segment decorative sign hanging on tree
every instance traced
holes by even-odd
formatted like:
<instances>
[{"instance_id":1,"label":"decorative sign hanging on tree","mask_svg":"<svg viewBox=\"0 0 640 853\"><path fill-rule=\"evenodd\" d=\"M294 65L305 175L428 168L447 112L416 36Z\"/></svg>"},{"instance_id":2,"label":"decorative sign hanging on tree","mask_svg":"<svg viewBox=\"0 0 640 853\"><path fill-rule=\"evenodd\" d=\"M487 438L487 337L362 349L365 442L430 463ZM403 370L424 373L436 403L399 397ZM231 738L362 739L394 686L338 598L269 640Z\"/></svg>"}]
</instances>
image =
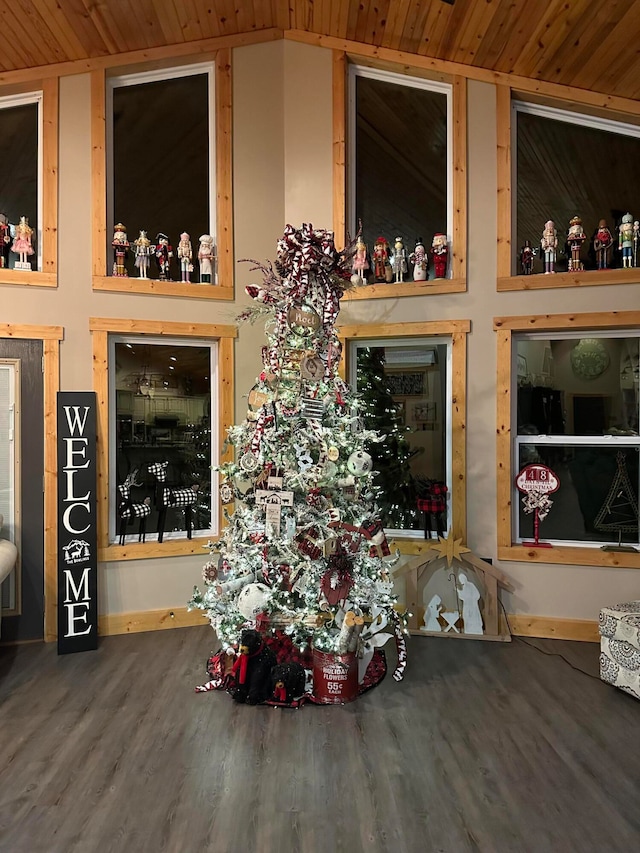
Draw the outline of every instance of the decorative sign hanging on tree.
<instances>
[{"instance_id":1,"label":"decorative sign hanging on tree","mask_svg":"<svg viewBox=\"0 0 640 853\"><path fill-rule=\"evenodd\" d=\"M559 489L560 483L556 474L547 466L540 464L529 464L520 471L516 478L516 486L523 495L523 508L526 513L534 512L534 541L521 543L526 546L545 547L552 547L550 543L539 542L539 524L547 515L553 503L548 496Z\"/></svg>"}]
</instances>

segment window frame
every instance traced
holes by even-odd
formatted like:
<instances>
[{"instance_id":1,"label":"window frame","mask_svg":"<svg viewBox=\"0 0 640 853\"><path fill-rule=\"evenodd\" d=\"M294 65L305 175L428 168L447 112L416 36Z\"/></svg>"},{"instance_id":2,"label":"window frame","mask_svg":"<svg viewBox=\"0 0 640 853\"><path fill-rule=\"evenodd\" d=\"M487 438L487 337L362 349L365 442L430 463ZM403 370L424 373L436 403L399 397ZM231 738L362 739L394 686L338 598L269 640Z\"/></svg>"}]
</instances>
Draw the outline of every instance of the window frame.
<instances>
[{"instance_id":1,"label":"window frame","mask_svg":"<svg viewBox=\"0 0 640 853\"><path fill-rule=\"evenodd\" d=\"M536 332L571 335L574 331L596 336L600 333L640 329L640 311L498 317L494 318L494 330L497 334L497 372L496 383L497 405L497 521L498 559L519 562L532 562L625 568L640 568L640 552L601 551L599 544L570 544L554 543L552 548L518 544L516 540L515 514L519 497L514 485L517 472L515 464L516 433L512 431L514 396L517 380L517 367L514 349L514 335ZM623 439L617 444L628 446Z\"/></svg>"},{"instance_id":2,"label":"window frame","mask_svg":"<svg viewBox=\"0 0 640 853\"><path fill-rule=\"evenodd\" d=\"M516 232L515 222L517 213L515 193L517 189L515 180L517 157L517 123L514 117L518 111L626 135L640 136L640 120L639 115L610 112L606 115L585 102L574 101L570 103L517 91L506 85L496 85L497 154L497 292L637 283L640 273L639 268L557 272L553 275L538 273L524 276L516 274L514 240Z\"/></svg>"},{"instance_id":3,"label":"window frame","mask_svg":"<svg viewBox=\"0 0 640 853\"><path fill-rule=\"evenodd\" d=\"M182 347L205 347L209 349L209 382L212 402L220 379L219 358L219 348L216 341L194 338L187 341L180 338L170 338L162 339L149 335L126 335L110 334L108 338L108 351L109 364L115 363L115 345L120 344L129 344L172 345L177 348ZM200 534L200 538L215 539L219 534L218 516L214 511L214 501L217 496L217 473L212 469L210 474L211 516L211 529ZM115 544L119 537L118 530L117 501L114 487L110 491L108 540L110 545ZM114 372L109 371L109 426L110 432L116 427L117 407L117 392ZM211 454L210 458L211 466L216 464L214 457L215 450L222 444L218 432L219 423L215 415L211 422ZM108 479L111 484L116 483L116 464L117 450L114 442L109 443L109 472ZM172 541L185 537L185 531L175 532L166 530L162 541ZM156 531L148 530L146 535L150 542L155 542ZM137 535L134 529L126 535Z\"/></svg>"},{"instance_id":4,"label":"window frame","mask_svg":"<svg viewBox=\"0 0 640 853\"><path fill-rule=\"evenodd\" d=\"M334 50L333 77L333 148L334 152L333 191L334 231L338 241L346 242L352 227L355 181L355 116L354 105L355 77L361 74L401 85L404 80L410 81L408 85L440 91L448 91L448 195L447 232L451 242L450 278L419 282L409 281L397 284L378 283L348 290L345 299L366 299L460 292L466 291L467 209L467 78L460 76L424 72L420 69L375 62L359 55L355 63L348 62L344 52Z\"/></svg>"},{"instance_id":5,"label":"window frame","mask_svg":"<svg viewBox=\"0 0 640 853\"><path fill-rule=\"evenodd\" d=\"M340 369L342 378L349 382L351 357L349 344L353 342L370 341L384 341L405 338L448 338L451 342L450 379L451 395L450 431L451 435L451 460L449 474L451 485L449 496L449 527L452 537L466 541L466 370L467 336L470 331L470 320L443 320L411 323L340 325L338 331L344 354ZM410 536L394 534L391 540L402 554L419 555L430 549L433 540L416 537L412 531Z\"/></svg>"},{"instance_id":6,"label":"window frame","mask_svg":"<svg viewBox=\"0 0 640 853\"><path fill-rule=\"evenodd\" d=\"M18 87L12 91L6 90L4 94L0 94L0 110L34 102L38 109L38 122L37 159L38 181L36 258L37 269L30 271L0 268L0 284L46 287L57 287L57 229L58 207L58 98L59 81L57 77L43 79L34 87Z\"/></svg>"},{"instance_id":7,"label":"window frame","mask_svg":"<svg viewBox=\"0 0 640 853\"><path fill-rule=\"evenodd\" d=\"M217 397L212 396L216 406L215 429L212 421L212 444L217 439L217 446L212 446L212 460L224 461L229 455L229 450L223 453L222 444L227 429L233 422L234 340L238 334L236 326L102 318L90 318L89 327L92 337L93 361L93 386L97 396L98 412L98 483L97 492L99 561L106 561L153 558L183 554L201 554L208 540L214 541L220 536L223 518L216 492L212 490L212 529L217 530L217 535L195 537L190 540L185 537L175 539L167 538L162 542L128 543L122 546L109 542L109 516L115 484L110 482L110 425L109 368L110 336L140 337L178 339L188 347L192 341L204 341L217 345Z\"/></svg>"},{"instance_id":8,"label":"window frame","mask_svg":"<svg viewBox=\"0 0 640 853\"><path fill-rule=\"evenodd\" d=\"M94 70L91 75L92 103L92 152L93 264L92 285L95 290L219 300L234 300L233 250L232 163L232 86L230 49L222 48L209 57L198 57L197 61L173 61L160 64L111 69L108 77L104 69ZM109 217L109 199L113 191L108 182L112 173L110 166L113 81L123 81L127 85L203 73L210 74L209 98L210 116L210 221L217 251L217 283L209 285L178 282L164 282L153 279L140 280L136 277L121 278L107 275L107 240Z\"/></svg>"}]
</instances>

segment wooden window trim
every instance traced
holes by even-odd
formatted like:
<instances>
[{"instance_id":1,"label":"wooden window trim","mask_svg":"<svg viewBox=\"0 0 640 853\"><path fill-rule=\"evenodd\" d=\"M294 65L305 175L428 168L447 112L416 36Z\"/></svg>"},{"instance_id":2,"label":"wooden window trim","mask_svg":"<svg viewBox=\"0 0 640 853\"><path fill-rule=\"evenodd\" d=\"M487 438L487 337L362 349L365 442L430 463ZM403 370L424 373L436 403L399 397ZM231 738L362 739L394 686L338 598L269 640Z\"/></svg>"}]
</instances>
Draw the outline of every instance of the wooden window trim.
<instances>
[{"instance_id":1,"label":"wooden window trim","mask_svg":"<svg viewBox=\"0 0 640 853\"><path fill-rule=\"evenodd\" d=\"M496 382L497 404L497 517L498 559L519 562L530 562L624 568L640 568L640 553L603 551L596 547L588 547L555 545L551 548L539 548L514 544L512 534L512 506L513 484L516 472L512 470L511 440L512 338L514 332L549 331L591 331L621 329L640 327L640 311L623 311L548 315L494 317L494 330L497 334L497 373Z\"/></svg>"},{"instance_id":2,"label":"wooden window trim","mask_svg":"<svg viewBox=\"0 0 640 853\"><path fill-rule=\"evenodd\" d=\"M450 506L452 535L466 543L466 369L467 335L470 331L470 320L443 320L411 323L341 325L338 330L343 349L343 358L341 362L341 375L346 381L348 343L355 340L376 338L383 339L403 337L450 337L452 342L452 469L451 473L452 489ZM392 540L402 554L419 555L430 549L430 540L409 539L398 536Z\"/></svg>"},{"instance_id":3,"label":"wooden window trim","mask_svg":"<svg viewBox=\"0 0 640 853\"><path fill-rule=\"evenodd\" d=\"M551 275L540 273L529 275L512 275L513 241L513 177L511 148L512 144L512 97L518 94L509 85L498 85L496 95L497 149L497 292L624 284L637 284L640 274L638 269L587 270L572 272L562 272ZM534 102L561 107L567 106L579 113L580 101L570 103L544 98L531 98ZM628 116L609 114L605 117L610 120L630 121ZM585 111L592 115L594 111L585 100ZM520 95L520 99L527 99L526 95Z\"/></svg>"},{"instance_id":4,"label":"wooden window trim","mask_svg":"<svg viewBox=\"0 0 640 853\"><path fill-rule=\"evenodd\" d=\"M57 77L48 77L27 88L21 87L24 91L42 92L42 174L38 177L42 182L42 271L29 271L0 269L0 284L42 287L57 287L57 228L58 206L58 134L59 112L59 81Z\"/></svg>"},{"instance_id":5,"label":"wooden window trim","mask_svg":"<svg viewBox=\"0 0 640 853\"><path fill-rule=\"evenodd\" d=\"M234 299L233 250L232 153L232 76L230 48L220 48L212 58L215 63L216 191L216 241L219 284L215 285L148 280L144 281L135 277L121 278L104 275L107 268L106 247L107 209L106 192L106 77L104 69L91 71L91 101L92 173L93 267L92 284L93 290L229 301ZM197 61L203 61L206 57L199 56Z\"/></svg>"},{"instance_id":6,"label":"wooden window trim","mask_svg":"<svg viewBox=\"0 0 640 853\"><path fill-rule=\"evenodd\" d=\"M122 334L176 337L210 339L218 343L219 386L217 402L218 410L218 431L221 460L228 458L228 453L222 456L222 444L228 428L233 422L234 366L234 340L238 334L237 327L229 325L100 318L89 318L89 326L92 336L93 366L93 387L97 396L97 424L98 440L97 471L98 477L97 494L98 540L99 560L105 562L204 553L203 546L213 537L173 540L160 543L133 543L122 546L109 543L108 523L109 519L109 380L108 350L109 334ZM216 496L212 495L212 514L218 512L218 531L221 527L222 517Z\"/></svg>"},{"instance_id":7,"label":"wooden window trim","mask_svg":"<svg viewBox=\"0 0 640 853\"><path fill-rule=\"evenodd\" d=\"M346 300L384 298L460 292L466 292L467 210L467 79L456 74L446 80L452 85L453 162L452 175L453 222L451 268L453 278L419 282L406 282L398 284L375 284L351 289L344 294ZM333 229L338 242L347 243L346 203L347 171L346 154L347 128L347 80L348 66L346 52L338 50L333 50ZM384 64L385 69L401 73L412 72L407 66L393 68L388 64Z\"/></svg>"},{"instance_id":8,"label":"wooden window trim","mask_svg":"<svg viewBox=\"0 0 640 853\"><path fill-rule=\"evenodd\" d=\"M62 326L49 326L6 324L0 324L0 338L8 338L41 340L43 344L44 442L44 634L45 643L57 640L57 439L57 393L60 389L59 378L59 345L64 335Z\"/></svg>"}]
</instances>

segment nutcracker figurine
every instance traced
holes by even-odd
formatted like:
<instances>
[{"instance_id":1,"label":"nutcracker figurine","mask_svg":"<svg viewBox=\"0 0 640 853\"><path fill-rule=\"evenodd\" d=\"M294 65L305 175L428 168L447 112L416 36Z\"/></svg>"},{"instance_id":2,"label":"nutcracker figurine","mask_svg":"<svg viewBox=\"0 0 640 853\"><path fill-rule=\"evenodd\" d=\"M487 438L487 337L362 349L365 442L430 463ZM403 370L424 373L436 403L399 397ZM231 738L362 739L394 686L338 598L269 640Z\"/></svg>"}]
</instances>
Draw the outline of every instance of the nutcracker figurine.
<instances>
[{"instance_id":1,"label":"nutcracker figurine","mask_svg":"<svg viewBox=\"0 0 640 853\"><path fill-rule=\"evenodd\" d=\"M520 261L521 273L524 275L531 275L533 272L533 267L535 252L536 250L533 249L529 240L526 240L520 252Z\"/></svg>"},{"instance_id":2,"label":"nutcracker figurine","mask_svg":"<svg viewBox=\"0 0 640 853\"><path fill-rule=\"evenodd\" d=\"M200 282L210 284L212 283L214 256L213 236L206 234L199 237L199 243L198 258L200 265Z\"/></svg>"},{"instance_id":3,"label":"nutcracker figurine","mask_svg":"<svg viewBox=\"0 0 640 853\"><path fill-rule=\"evenodd\" d=\"M555 274L555 265L558 241L554 220L548 220L545 224L541 239L541 247L544 257L544 274Z\"/></svg>"},{"instance_id":4,"label":"nutcracker figurine","mask_svg":"<svg viewBox=\"0 0 640 853\"><path fill-rule=\"evenodd\" d=\"M31 264L26 258L34 254L34 250L31 242L33 234L33 229L29 226L29 222L27 216L21 216L19 224L15 226L15 231L13 243L10 250L19 255L19 261L14 263L14 269L31 270Z\"/></svg>"},{"instance_id":5,"label":"nutcracker figurine","mask_svg":"<svg viewBox=\"0 0 640 853\"><path fill-rule=\"evenodd\" d=\"M407 254L403 242L402 237L396 236L392 261L392 266L395 278L395 283L400 283L404 280L404 276L408 270L407 265Z\"/></svg>"},{"instance_id":6,"label":"nutcracker figurine","mask_svg":"<svg viewBox=\"0 0 640 853\"><path fill-rule=\"evenodd\" d=\"M361 236L359 235L356 240L355 249L352 266L352 282L357 285L361 285L366 284L366 276L364 271L369 269L369 264L367 259L368 249Z\"/></svg>"},{"instance_id":7,"label":"nutcracker figurine","mask_svg":"<svg viewBox=\"0 0 640 853\"><path fill-rule=\"evenodd\" d=\"M609 267L610 251L613 244L613 237L608 227L605 219L601 219L593 242L593 246L595 251L597 263L597 269L606 269Z\"/></svg>"},{"instance_id":8,"label":"nutcracker figurine","mask_svg":"<svg viewBox=\"0 0 640 853\"><path fill-rule=\"evenodd\" d=\"M433 238L432 243L432 252L434 267L434 278L446 278L447 272L447 267L449 252L446 234L440 233L436 233Z\"/></svg>"},{"instance_id":9,"label":"nutcracker figurine","mask_svg":"<svg viewBox=\"0 0 640 853\"><path fill-rule=\"evenodd\" d=\"M569 261L569 271L581 271L584 267L580 259L580 253L582 245L586 238L582 225L582 221L580 217L576 215L570 220L568 233L567 237L571 253L571 257Z\"/></svg>"},{"instance_id":10,"label":"nutcracker figurine","mask_svg":"<svg viewBox=\"0 0 640 853\"><path fill-rule=\"evenodd\" d=\"M374 246L373 258L374 266L374 278L376 282L390 282L392 279L392 270L389 258L389 243L384 237L380 236L376 239Z\"/></svg>"},{"instance_id":11,"label":"nutcracker figurine","mask_svg":"<svg viewBox=\"0 0 640 853\"><path fill-rule=\"evenodd\" d=\"M636 267L638 266L638 261L639 257L638 252L640 245L640 221L635 220L633 224L633 266Z\"/></svg>"},{"instance_id":12,"label":"nutcracker figurine","mask_svg":"<svg viewBox=\"0 0 640 853\"><path fill-rule=\"evenodd\" d=\"M112 246L114 250L114 262L112 275L118 277L125 277L128 275L125 267L125 262L130 244L127 237L126 228L121 222L114 226L114 234L112 242Z\"/></svg>"},{"instance_id":13,"label":"nutcracker figurine","mask_svg":"<svg viewBox=\"0 0 640 853\"><path fill-rule=\"evenodd\" d=\"M428 276L428 259L422 239L423 238L417 238L414 250L409 257L410 262L414 265L413 274L414 281L425 281Z\"/></svg>"},{"instance_id":14,"label":"nutcracker figurine","mask_svg":"<svg viewBox=\"0 0 640 853\"><path fill-rule=\"evenodd\" d=\"M135 266L138 270L139 278L148 279L148 272L150 264L150 259L152 254L155 250L155 246L150 243L146 231L141 230L137 239L133 242L135 255Z\"/></svg>"},{"instance_id":15,"label":"nutcracker figurine","mask_svg":"<svg viewBox=\"0 0 640 853\"><path fill-rule=\"evenodd\" d=\"M632 268L633 236L633 218L631 214L627 213L622 217L622 221L619 227L619 248L622 254L622 264L623 268Z\"/></svg>"},{"instance_id":16,"label":"nutcracker figurine","mask_svg":"<svg viewBox=\"0 0 640 853\"><path fill-rule=\"evenodd\" d=\"M9 258L11 247L11 227L5 214L0 213L0 268L9 268Z\"/></svg>"},{"instance_id":17,"label":"nutcracker figurine","mask_svg":"<svg viewBox=\"0 0 640 853\"><path fill-rule=\"evenodd\" d=\"M186 231L180 234L180 240L177 249L177 256L180 262L181 274L181 281L185 283L190 283L190 274L193 270L192 257L192 247L189 234Z\"/></svg>"},{"instance_id":18,"label":"nutcracker figurine","mask_svg":"<svg viewBox=\"0 0 640 853\"><path fill-rule=\"evenodd\" d=\"M173 256L172 248L169 241L169 237L165 234L161 232L157 234L155 251L156 263L159 273L159 280L164 281L170 280L170 260Z\"/></svg>"}]
</instances>

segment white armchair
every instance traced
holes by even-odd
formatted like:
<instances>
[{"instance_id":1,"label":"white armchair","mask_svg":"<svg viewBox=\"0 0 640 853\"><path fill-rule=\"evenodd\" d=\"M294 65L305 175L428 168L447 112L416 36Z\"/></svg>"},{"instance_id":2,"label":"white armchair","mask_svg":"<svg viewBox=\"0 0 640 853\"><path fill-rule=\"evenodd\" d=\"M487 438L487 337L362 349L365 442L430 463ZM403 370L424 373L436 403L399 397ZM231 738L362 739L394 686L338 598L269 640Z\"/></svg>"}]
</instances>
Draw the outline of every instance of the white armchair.
<instances>
[{"instance_id":1,"label":"white armchair","mask_svg":"<svg viewBox=\"0 0 640 853\"><path fill-rule=\"evenodd\" d=\"M0 539L0 582L1 584L14 568L17 560L17 549L14 543L4 539ZM0 514L0 531L3 525L3 516ZM1 619L1 610L0 617Z\"/></svg>"}]
</instances>

